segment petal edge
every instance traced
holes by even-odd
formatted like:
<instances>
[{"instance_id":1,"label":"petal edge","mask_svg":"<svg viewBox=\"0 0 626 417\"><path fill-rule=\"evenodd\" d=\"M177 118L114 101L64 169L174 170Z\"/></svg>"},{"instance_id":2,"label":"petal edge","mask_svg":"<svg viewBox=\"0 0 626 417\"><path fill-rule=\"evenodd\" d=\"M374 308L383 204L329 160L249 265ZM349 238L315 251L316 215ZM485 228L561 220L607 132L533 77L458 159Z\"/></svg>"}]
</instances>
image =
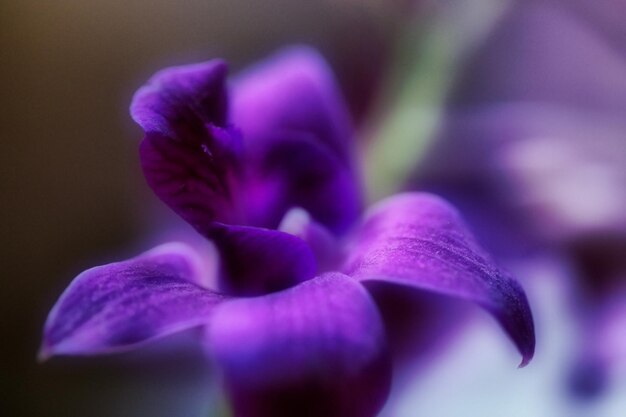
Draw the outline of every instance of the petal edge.
<instances>
[{"instance_id":1,"label":"petal edge","mask_svg":"<svg viewBox=\"0 0 626 417\"><path fill-rule=\"evenodd\" d=\"M452 206L439 197L424 193L406 193L389 198L373 207L360 230L354 247L344 267L345 273L359 280L380 280L414 287L476 302L493 315L516 345L523 358L520 366L525 366L531 359L534 353L535 339L532 315L525 293L519 284L508 274L500 270L482 250L472 236L458 213Z\"/></svg>"},{"instance_id":2,"label":"petal edge","mask_svg":"<svg viewBox=\"0 0 626 417\"><path fill-rule=\"evenodd\" d=\"M204 280L200 277L194 276L198 271L194 260L190 257L192 250L187 253L179 247L173 248L169 245L163 245L133 259L92 268L78 275L63 293L51 311L44 327L44 334L40 356L41 360L53 355L91 355L115 352L128 349L160 337L207 323L215 307L227 298L222 295L195 284Z\"/></svg>"}]
</instances>

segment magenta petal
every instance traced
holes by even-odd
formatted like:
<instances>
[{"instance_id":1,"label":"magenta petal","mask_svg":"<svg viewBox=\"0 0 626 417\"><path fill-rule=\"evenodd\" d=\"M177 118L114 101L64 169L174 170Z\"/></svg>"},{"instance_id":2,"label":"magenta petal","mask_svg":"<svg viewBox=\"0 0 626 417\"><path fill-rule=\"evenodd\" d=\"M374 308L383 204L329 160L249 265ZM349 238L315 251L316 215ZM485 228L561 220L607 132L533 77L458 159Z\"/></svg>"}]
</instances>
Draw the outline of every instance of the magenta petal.
<instances>
[{"instance_id":1,"label":"magenta petal","mask_svg":"<svg viewBox=\"0 0 626 417\"><path fill-rule=\"evenodd\" d=\"M335 272L315 278L289 290L257 298L235 300L218 309L210 327L211 348L223 372L228 393L232 400L235 417L291 417L295 416L326 417L374 417L381 408L387 396L390 382L390 370L382 324L375 305L363 287L348 277Z\"/></svg>"},{"instance_id":2,"label":"magenta petal","mask_svg":"<svg viewBox=\"0 0 626 417\"><path fill-rule=\"evenodd\" d=\"M45 324L43 342L40 354L42 358L60 354L90 355L122 350L153 339L196 326L206 324L214 309L226 297L201 287L196 283L205 282L195 254L188 246L167 244L127 261L110 264L89 269L76 277L59 299L51 311Z\"/></svg>"},{"instance_id":3,"label":"magenta petal","mask_svg":"<svg viewBox=\"0 0 626 417\"><path fill-rule=\"evenodd\" d=\"M532 315L523 289L510 275L498 269L478 245L470 233L456 210L445 201L433 195L422 193L407 193L392 197L380 203L371 210L364 223L345 267L346 273L360 280L376 280L393 282L476 302L494 315L517 346L523 357L522 365L528 364L534 353L535 339Z\"/></svg>"},{"instance_id":4,"label":"magenta petal","mask_svg":"<svg viewBox=\"0 0 626 417\"><path fill-rule=\"evenodd\" d=\"M244 226L215 225L209 234L210 238L215 242L220 254L223 272L220 278L220 287L224 292L235 295L246 296L259 295L282 290L314 277L317 267L315 256L307 244L300 238L280 231Z\"/></svg>"},{"instance_id":5,"label":"magenta petal","mask_svg":"<svg viewBox=\"0 0 626 417\"><path fill-rule=\"evenodd\" d=\"M232 97L232 117L242 129L247 139L254 146L263 141L272 139L277 133L292 132L304 132L314 136L328 147L346 163L350 160L353 133L346 106L330 69L322 57L312 49L301 47L293 47L280 52L247 71L236 80Z\"/></svg>"},{"instance_id":6,"label":"magenta petal","mask_svg":"<svg viewBox=\"0 0 626 417\"><path fill-rule=\"evenodd\" d=\"M145 131L145 136L140 148L141 163L147 182L161 200L197 229L201 231L213 220L232 222L238 217L233 187L240 171L241 138L239 132L226 124L227 110L227 99L225 83L227 68L223 61L215 60L204 63L166 69L156 74L135 94L131 107L131 113L134 119Z\"/></svg>"}]
</instances>

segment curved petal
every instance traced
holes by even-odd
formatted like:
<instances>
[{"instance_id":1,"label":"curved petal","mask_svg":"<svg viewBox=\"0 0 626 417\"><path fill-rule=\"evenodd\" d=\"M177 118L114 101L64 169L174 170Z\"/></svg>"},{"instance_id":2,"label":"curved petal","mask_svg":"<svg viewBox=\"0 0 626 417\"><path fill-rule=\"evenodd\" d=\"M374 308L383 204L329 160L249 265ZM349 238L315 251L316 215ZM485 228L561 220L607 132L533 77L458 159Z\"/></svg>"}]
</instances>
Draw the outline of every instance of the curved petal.
<instances>
[{"instance_id":1,"label":"curved petal","mask_svg":"<svg viewBox=\"0 0 626 417\"><path fill-rule=\"evenodd\" d=\"M456 210L445 201L435 196L421 193L407 193L392 197L376 206L368 215L345 267L346 273L360 280L375 280L390 281L476 302L493 314L516 344L523 357L522 366L528 363L533 356L535 343L533 319L524 291L512 277L498 269L473 239Z\"/></svg>"},{"instance_id":2,"label":"curved petal","mask_svg":"<svg viewBox=\"0 0 626 417\"><path fill-rule=\"evenodd\" d=\"M260 219L254 224L275 228L287 210L295 206L303 207L318 221L336 233L344 233L358 217L362 207L361 191L352 160L353 133L344 103L331 71L321 56L311 49L300 47L294 47L281 52L246 72L235 84L232 103L233 118L245 134L247 150L252 161L254 176L266 178L265 188L280 188L279 198L264 211L265 219Z\"/></svg>"},{"instance_id":3,"label":"curved petal","mask_svg":"<svg viewBox=\"0 0 626 417\"><path fill-rule=\"evenodd\" d=\"M182 141L200 139L205 134L204 129L205 125L210 124L223 127L226 123L228 111L228 102L225 81L228 71L226 63L221 60L212 60L207 62L182 66L167 68L158 72L143 86L137 91L132 100L130 110L132 118L147 132L158 133Z\"/></svg>"},{"instance_id":4,"label":"curved petal","mask_svg":"<svg viewBox=\"0 0 626 417\"><path fill-rule=\"evenodd\" d=\"M255 155L250 155L250 167L255 177L254 185L258 189L268 188L273 191L255 192L262 195L274 195L274 198L268 199L264 209L259 211L251 223L275 228L288 210L296 206L306 209L316 221L338 234L346 231L361 214L361 194L353 172L325 145L310 134L299 132L283 133L276 134L266 148L259 148Z\"/></svg>"},{"instance_id":5,"label":"curved petal","mask_svg":"<svg viewBox=\"0 0 626 417\"><path fill-rule=\"evenodd\" d=\"M209 234L210 239L215 242L220 254L221 265L223 272L220 278L220 288L226 293L242 296L260 295L285 289L311 278L315 275L317 267L315 257L306 243L301 239L290 234L274 230L243 226L216 225Z\"/></svg>"},{"instance_id":6,"label":"curved petal","mask_svg":"<svg viewBox=\"0 0 626 417\"><path fill-rule=\"evenodd\" d=\"M218 309L210 327L211 347L224 376L227 389L233 403L235 416L264 417L322 416L327 417L374 417L387 397L390 381L390 370L382 324L374 303L361 285L343 274L333 273L317 277L287 291L256 298L235 300Z\"/></svg>"},{"instance_id":7,"label":"curved petal","mask_svg":"<svg viewBox=\"0 0 626 417\"><path fill-rule=\"evenodd\" d=\"M50 356L60 354L93 355L126 349L147 341L189 328L207 323L214 309L225 297L213 291L202 288L197 283L204 281L196 255L190 248L181 244L173 246L169 243L130 260L92 268L76 277L59 299L51 311L45 325L40 358L44 359Z\"/></svg>"},{"instance_id":8,"label":"curved petal","mask_svg":"<svg viewBox=\"0 0 626 417\"><path fill-rule=\"evenodd\" d=\"M292 47L279 52L246 72L238 78L234 86L231 109L233 117L253 146L263 141L272 140L275 134L286 131L305 132L311 134L330 148L346 163L350 162L353 133L346 106L330 69L322 57L314 50L304 47Z\"/></svg>"},{"instance_id":9,"label":"curved petal","mask_svg":"<svg viewBox=\"0 0 626 417\"><path fill-rule=\"evenodd\" d=\"M344 250L342 242L338 239L327 229L322 225L314 221L306 210L297 207L290 210L281 221L278 230L294 235L305 241L315 256L320 271L328 271L337 270L345 256Z\"/></svg>"},{"instance_id":10,"label":"curved petal","mask_svg":"<svg viewBox=\"0 0 626 417\"><path fill-rule=\"evenodd\" d=\"M303 206L320 222L338 233L344 232L356 219L361 209L361 194L350 159L349 145L352 133L343 104L337 92L331 74L320 56L305 49L293 49L251 71L239 85L233 120L244 125L245 149L239 131L227 123L226 65L217 59L206 63L166 69L158 73L136 93L131 106L132 116L146 132L140 151L142 166L147 182L160 199L203 234L217 221L228 224L243 224L275 228L286 211L295 206Z\"/></svg>"},{"instance_id":11,"label":"curved petal","mask_svg":"<svg viewBox=\"0 0 626 417\"><path fill-rule=\"evenodd\" d=\"M146 133L140 148L141 163L147 182L161 200L188 222L201 232L213 220L232 222L238 218L236 198L233 194L233 184L237 179L240 170L241 138L237 130L226 124L227 110L227 99L225 82L227 73L226 65L220 59L204 63L171 68L159 72L135 94L131 107L131 115Z\"/></svg>"}]
</instances>

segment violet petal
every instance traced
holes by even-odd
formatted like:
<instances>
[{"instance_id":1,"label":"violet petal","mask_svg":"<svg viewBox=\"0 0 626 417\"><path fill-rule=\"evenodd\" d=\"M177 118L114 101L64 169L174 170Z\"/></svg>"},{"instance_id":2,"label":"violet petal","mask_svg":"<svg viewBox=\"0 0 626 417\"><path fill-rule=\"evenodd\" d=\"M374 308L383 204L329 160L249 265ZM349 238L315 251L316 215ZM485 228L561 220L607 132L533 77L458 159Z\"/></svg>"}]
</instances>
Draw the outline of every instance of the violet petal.
<instances>
[{"instance_id":1,"label":"violet petal","mask_svg":"<svg viewBox=\"0 0 626 417\"><path fill-rule=\"evenodd\" d=\"M362 207L361 192L352 160L353 132L344 102L330 70L322 57L312 50L304 48L292 48L281 52L246 72L235 84L232 109L233 119L245 134L246 148L261 176L281 176L283 190L282 201L275 204L271 214L269 227L275 227L286 210L295 206L303 207L318 221L338 233L344 232L357 219Z\"/></svg>"},{"instance_id":2,"label":"violet petal","mask_svg":"<svg viewBox=\"0 0 626 417\"><path fill-rule=\"evenodd\" d=\"M374 417L387 397L390 383L390 369L383 327L375 305L365 289L355 281L339 273L330 273L315 278L289 290L257 298L235 300L218 309L210 327L211 348L224 375L225 383L237 417L291 417L295 416L328 417Z\"/></svg>"},{"instance_id":3,"label":"violet petal","mask_svg":"<svg viewBox=\"0 0 626 417\"><path fill-rule=\"evenodd\" d=\"M378 204L370 211L358 236L353 250L345 266L346 273L360 280L377 280L393 282L476 302L495 316L501 325L515 343L523 358L521 366L527 364L533 356L535 341L533 319L524 291L512 277L498 268L476 243L457 211L445 201L433 195L422 193L407 193L394 196Z\"/></svg>"},{"instance_id":4,"label":"violet petal","mask_svg":"<svg viewBox=\"0 0 626 417\"><path fill-rule=\"evenodd\" d=\"M93 268L81 273L67 288L51 311L44 327L44 336L40 355L41 359L60 354L91 355L123 350L145 342L196 326L206 324L214 309L225 297L213 291L202 288L197 283L204 281L195 252L187 246L166 244L132 259Z\"/></svg>"},{"instance_id":5,"label":"violet petal","mask_svg":"<svg viewBox=\"0 0 626 417\"><path fill-rule=\"evenodd\" d=\"M244 296L260 295L285 289L311 278L315 275L317 268L315 257L308 245L301 238L280 231L246 226L233 226L216 224L208 235L218 248L223 272L220 277L220 289L229 294Z\"/></svg>"},{"instance_id":6,"label":"violet petal","mask_svg":"<svg viewBox=\"0 0 626 417\"><path fill-rule=\"evenodd\" d=\"M343 245L341 240L336 238L327 228L313 220L307 211L301 208L297 207L287 212L280 224L278 230L294 235L305 241L315 256L320 271L330 271L337 270L341 264L345 256Z\"/></svg>"},{"instance_id":7,"label":"violet petal","mask_svg":"<svg viewBox=\"0 0 626 417\"><path fill-rule=\"evenodd\" d=\"M281 51L245 72L236 80L232 96L232 117L242 129L252 146L263 140L271 140L275 133L294 131L310 133L328 146L346 163L350 162L353 132L345 103L331 71L324 59L314 50L304 47L293 47Z\"/></svg>"},{"instance_id":8,"label":"violet petal","mask_svg":"<svg viewBox=\"0 0 626 417\"><path fill-rule=\"evenodd\" d=\"M206 62L163 69L150 78L147 83L138 90L133 98L130 109L132 118L147 132L159 133L180 141L199 139L205 135L204 126L210 124L223 127L227 122L228 106L227 94L225 82L228 70L225 62L218 60L211 60Z\"/></svg>"},{"instance_id":9,"label":"violet petal","mask_svg":"<svg viewBox=\"0 0 626 417\"><path fill-rule=\"evenodd\" d=\"M197 229L202 231L212 220L233 221L237 218L236 199L232 185L237 179L240 170L241 138L237 130L226 124L227 110L227 97L225 83L227 68L223 61L215 60L204 63L171 68L158 72L135 94L131 107L132 118L146 131L140 149L141 163L147 182L161 200Z\"/></svg>"},{"instance_id":10,"label":"violet petal","mask_svg":"<svg viewBox=\"0 0 626 417\"><path fill-rule=\"evenodd\" d=\"M345 232L359 216L361 211L361 195L352 170L348 167L325 145L310 134L299 132L281 133L277 132L266 148L258 150L257 154L249 160L257 178L264 181L258 185L279 191L260 213L266 219L255 219L253 224L263 224L273 228L277 227L283 216L290 208L299 207L306 209L315 220L336 233ZM266 195L273 194L266 191Z\"/></svg>"}]
</instances>

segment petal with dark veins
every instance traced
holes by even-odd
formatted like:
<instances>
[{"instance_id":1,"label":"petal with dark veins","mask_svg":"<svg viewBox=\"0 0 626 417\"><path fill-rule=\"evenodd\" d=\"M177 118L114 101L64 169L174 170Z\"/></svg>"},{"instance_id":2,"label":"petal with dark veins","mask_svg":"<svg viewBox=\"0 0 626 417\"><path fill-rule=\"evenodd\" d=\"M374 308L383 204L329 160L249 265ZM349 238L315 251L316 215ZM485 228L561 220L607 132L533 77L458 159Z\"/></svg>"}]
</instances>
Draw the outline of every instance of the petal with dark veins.
<instances>
[{"instance_id":1,"label":"petal with dark veins","mask_svg":"<svg viewBox=\"0 0 626 417\"><path fill-rule=\"evenodd\" d=\"M201 230L215 220L234 222L238 220L236 185L241 169L240 163L242 140L238 130L227 124L226 64L218 59L204 63L170 68L159 72L137 91L131 105L131 116L146 132L140 148L141 165L148 184L160 199L196 229Z\"/></svg>"},{"instance_id":2,"label":"petal with dark veins","mask_svg":"<svg viewBox=\"0 0 626 417\"><path fill-rule=\"evenodd\" d=\"M528 364L534 353L535 339L532 315L523 289L511 276L497 267L477 244L456 210L448 203L433 195L421 193L407 193L394 196L373 207L367 216L344 268L347 274L362 281L377 280L400 284L476 302L492 314L515 343L523 358L521 366Z\"/></svg>"},{"instance_id":3,"label":"petal with dark veins","mask_svg":"<svg viewBox=\"0 0 626 417\"><path fill-rule=\"evenodd\" d=\"M53 355L94 355L124 350L154 339L193 327L207 324L216 306L227 298L198 284L206 281L195 253L192 249L181 244L166 244L130 260L96 267L88 270L76 277L59 299L51 311L45 325L40 358L44 359Z\"/></svg>"}]
</instances>

